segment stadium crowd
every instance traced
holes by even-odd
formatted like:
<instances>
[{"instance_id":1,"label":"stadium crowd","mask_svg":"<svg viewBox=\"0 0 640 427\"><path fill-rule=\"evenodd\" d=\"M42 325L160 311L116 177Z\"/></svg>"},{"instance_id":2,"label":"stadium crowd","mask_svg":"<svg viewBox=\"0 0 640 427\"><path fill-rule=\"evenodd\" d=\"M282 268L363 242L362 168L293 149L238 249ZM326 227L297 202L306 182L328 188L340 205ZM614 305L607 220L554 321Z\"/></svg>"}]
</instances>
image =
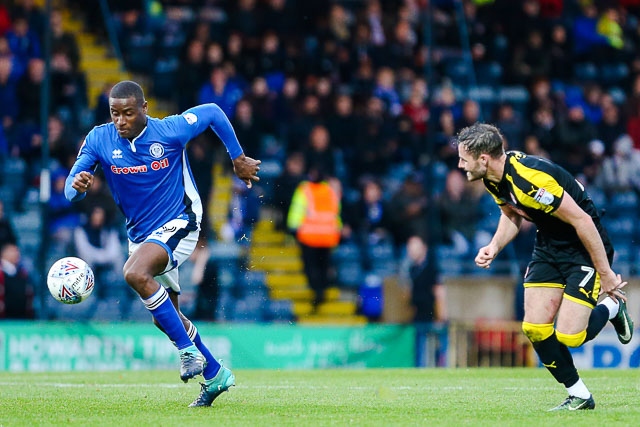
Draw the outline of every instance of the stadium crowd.
<instances>
[{"instance_id":1,"label":"stadium crowd","mask_svg":"<svg viewBox=\"0 0 640 427\"><path fill-rule=\"evenodd\" d=\"M199 103L216 102L228 115L247 154L264 161L264 174L259 186L261 204L280 213L282 229L293 191L311 164L322 167L325 173L338 179L342 186L343 244L363 253L363 271L386 266L371 257L403 259L406 242L413 236L422 236L434 244L443 274L487 274L470 266L476 249L487 242L500 214L480 183L468 183L459 169L454 137L460 129L480 120L496 124L503 131L508 148L553 159L578 177L607 212L606 218L624 274L637 273L632 264L640 255L636 222L640 203L640 0L361 0L237 0L176 0L110 1L120 53L127 68L148 82L149 93L170 102L177 113ZM40 89L46 71L42 53L45 13L30 0L18 0L9 5L0 1L0 162L4 165L24 163L23 180L1 181L6 215L26 209L23 195L37 189L41 156ZM110 120L104 93L93 110L88 107L86 77L75 36L62 30L62 13L56 9L50 18L53 35L51 66L51 107L48 126L52 165L52 195L47 229L60 253L73 246L75 230L83 228L90 244L92 235L87 224L94 206L103 207L105 225L117 225L118 214L101 186L96 184L86 202L74 207L64 199L61 186L84 135L94 125ZM88 8L82 0L68 0L61 5L84 17L87 30L94 31L102 43L111 44L99 8ZM201 172L195 171L202 188L211 188L211 165L201 157L212 145L205 142L188 149L192 164L202 164ZM508 272L529 256L531 233L524 233L496 273Z\"/></svg>"}]
</instances>

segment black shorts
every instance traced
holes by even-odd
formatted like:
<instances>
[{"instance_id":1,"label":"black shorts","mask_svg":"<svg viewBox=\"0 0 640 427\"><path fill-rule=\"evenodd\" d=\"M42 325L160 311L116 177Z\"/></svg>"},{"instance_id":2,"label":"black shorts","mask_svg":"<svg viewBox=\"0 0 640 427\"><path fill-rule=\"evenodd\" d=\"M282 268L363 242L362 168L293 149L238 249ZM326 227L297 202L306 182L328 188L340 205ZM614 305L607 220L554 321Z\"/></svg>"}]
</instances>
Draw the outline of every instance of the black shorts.
<instances>
[{"instance_id":1,"label":"black shorts","mask_svg":"<svg viewBox=\"0 0 640 427\"><path fill-rule=\"evenodd\" d=\"M600 289L600 279L586 250L572 246L546 246L542 247L537 245L534 249L531 261L525 274L524 287L551 287L564 289L564 297L568 299L591 308L595 307ZM608 251L610 262L613 255L612 251Z\"/></svg>"}]
</instances>

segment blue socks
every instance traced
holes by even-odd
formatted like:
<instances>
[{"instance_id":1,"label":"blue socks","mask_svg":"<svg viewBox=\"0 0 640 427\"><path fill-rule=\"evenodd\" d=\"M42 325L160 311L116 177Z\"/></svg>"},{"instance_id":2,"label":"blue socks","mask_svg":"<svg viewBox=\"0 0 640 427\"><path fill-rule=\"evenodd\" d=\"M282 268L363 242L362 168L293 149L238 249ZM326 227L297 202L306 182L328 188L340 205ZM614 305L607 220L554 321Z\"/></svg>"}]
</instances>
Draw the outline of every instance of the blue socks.
<instances>
[{"instance_id":1,"label":"blue socks","mask_svg":"<svg viewBox=\"0 0 640 427\"><path fill-rule=\"evenodd\" d=\"M213 379L217 374L221 366L219 362L215 359L211 353L202 341L196 327L191 322L191 327L189 328L188 335L201 353L204 356L207 363L203 372L203 376L205 380Z\"/></svg>"},{"instance_id":2,"label":"blue socks","mask_svg":"<svg viewBox=\"0 0 640 427\"><path fill-rule=\"evenodd\" d=\"M171 339L179 350L186 348L194 344L189 337L185 329L182 321L171 301L167 292L162 285L157 292L147 299L142 300L145 306L151 313L167 336Z\"/></svg>"}]
</instances>

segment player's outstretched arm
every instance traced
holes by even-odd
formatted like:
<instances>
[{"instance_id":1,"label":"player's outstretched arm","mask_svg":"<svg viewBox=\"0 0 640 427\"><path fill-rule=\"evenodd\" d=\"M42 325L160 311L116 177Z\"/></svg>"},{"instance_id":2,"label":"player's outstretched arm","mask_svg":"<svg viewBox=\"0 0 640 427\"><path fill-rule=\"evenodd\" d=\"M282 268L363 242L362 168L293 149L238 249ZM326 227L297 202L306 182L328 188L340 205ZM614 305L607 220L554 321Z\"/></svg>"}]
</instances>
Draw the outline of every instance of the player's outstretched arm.
<instances>
[{"instance_id":1,"label":"player's outstretched arm","mask_svg":"<svg viewBox=\"0 0 640 427\"><path fill-rule=\"evenodd\" d=\"M238 178L242 180L246 184L248 188L251 188L254 181L257 182L261 179L257 175L260 168L261 161L248 157L242 154L234 159L233 160L234 172Z\"/></svg>"}]
</instances>

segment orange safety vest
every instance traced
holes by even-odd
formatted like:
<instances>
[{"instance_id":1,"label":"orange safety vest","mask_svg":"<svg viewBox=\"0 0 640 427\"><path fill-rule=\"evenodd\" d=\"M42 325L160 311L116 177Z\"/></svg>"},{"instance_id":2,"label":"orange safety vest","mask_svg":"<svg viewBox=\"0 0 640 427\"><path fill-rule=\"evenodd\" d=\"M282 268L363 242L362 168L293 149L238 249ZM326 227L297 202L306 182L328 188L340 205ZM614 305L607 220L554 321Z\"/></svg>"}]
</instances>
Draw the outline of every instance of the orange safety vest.
<instances>
[{"instance_id":1,"label":"orange safety vest","mask_svg":"<svg viewBox=\"0 0 640 427\"><path fill-rule=\"evenodd\" d=\"M303 184L303 191L307 200L307 210L301 224L297 230L297 239L303 244L311 247L330 248L337 246L340 240L340 228L339 211L340 209L338 196L332 188L326 183L309 183Z\"/></svg>"}]
</instances>

